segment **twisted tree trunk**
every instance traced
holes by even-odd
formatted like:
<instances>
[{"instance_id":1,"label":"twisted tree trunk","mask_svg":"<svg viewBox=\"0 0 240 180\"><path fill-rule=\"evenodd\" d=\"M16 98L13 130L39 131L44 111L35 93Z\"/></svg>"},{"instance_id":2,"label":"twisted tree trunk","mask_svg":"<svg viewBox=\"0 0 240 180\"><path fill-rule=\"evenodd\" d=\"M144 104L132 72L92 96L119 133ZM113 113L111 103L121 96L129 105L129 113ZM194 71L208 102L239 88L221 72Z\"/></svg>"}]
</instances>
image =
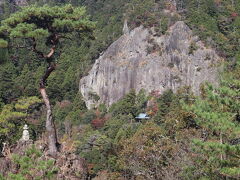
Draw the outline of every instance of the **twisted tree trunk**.
<instances>
[{"instance_id":1,"label":"twisted tree trunk","mask_svg":"<svg viewBox=\"0 0 240 180\"><path fill-rule=\"evenodd\" d=\"M48 143L49 153L51 156L56 157L58 150L58 146L57 135L55 126L52 115L52 111L49 98L46 91L46 80L55 69L56 67L56 65L52 59L55 52L56 45L58 44L59 36L55 34L54 33L51 37L50 35L48 41L51 42L52 46L49 53L46 56L41 50L40 52L37 48L36 38L32 38L32 51L36 53L40 58L45 59L45 60L48 64L46 71L42 77L39 84L40 86L40 92L45 104L47 110L46 117L46 131L48 139Z\"/></svg>"},{"instance_id":2,"label":"twisted tree trunk","mask_svg":"<svg viewBox=\"0 0 240 180\"><path fill-rule=\"evenodd\" d=\"M57 138L56 129L54 123L52 115L52 111L49 99L46 90L46 86L45 88L46 81L49 76L54 69L55 71L55 64L53 63L51 63L47 69L45 73L41 79L40 82L40 92L44 101L44 102L46 106L47 111L46 116L46 129L48 140L49 153L50 155L55 157L57 154L58 149L57 148L57 143L58 145Z\"/></svg>"}]
</instances>

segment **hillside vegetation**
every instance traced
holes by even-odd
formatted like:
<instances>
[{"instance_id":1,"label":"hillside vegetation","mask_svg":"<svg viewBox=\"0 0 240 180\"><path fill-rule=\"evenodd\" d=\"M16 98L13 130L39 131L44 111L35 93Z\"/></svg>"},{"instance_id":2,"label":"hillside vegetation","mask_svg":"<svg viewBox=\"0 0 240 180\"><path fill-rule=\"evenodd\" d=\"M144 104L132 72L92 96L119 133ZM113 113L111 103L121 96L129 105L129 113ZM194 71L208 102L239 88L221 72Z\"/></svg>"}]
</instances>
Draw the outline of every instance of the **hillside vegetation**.
<instances>
[{"instance_id":1,"label":"hillside vegetation","mask_svg":"<svg viewBox=\"0 0 240 180\"><path fill-rule=\"evenodd\" d=\"M92 37L74 32L71 36L66 34L64 39L58 43L53 59L57 66L46 81L46 88L52 107L59 143L68 146L65 150L85 159L88 169L88 178L126 179L240 179L240 41L240 0L178 0L174 1L160 0L71 0L72 7L85 6L89 19L94 25L94 32ZM219 56L225 59L224 70L220 75L220 82L218 88L206 83L201 86L201 96L195 96L191 91L191 87L182 87L176 94L170 90L162 93L154 92L148 94L143 90L137 93L133 90L119 101L109 107L102 104L94 109L88 110L78 89L80 79L87 74L94 62L106 48L122 34L123 23L126 18L131 29L141 25L147 28L152 28L156 31L158 36L165 34L168 28L179 20L186 22L196 35L203 41L206 46L215 49ZM39 92L39 80L44 73L48 62L42 60L32 51L21 46L28 46L29 42L24 38L18 38L11 41L18 46L8 46L2 39L11 37L0 34L0 150L5 142L12 146L21 138L22 128L25 123L30 126L30 137L35 141L41 139L45 129L45 107ZM4 172L4 176L0 175L0 179L29 179L37 171L41 171L42 175L37 178L42 179L55 179L59 170L57 164L50 160L46 161L39 159L43 153L32 147L27 150L24 156L13 155L11 160L19 170L12 172ZM23 12L22 8L3 0L0 6L1 20L1 28L4 24L4 20L9 18L16 12ZM49 0L44 3L50 9L55 6L63 6L71 2ZM38 49L48 54L44 37L39 39ZM33 8L39 8L39 13L44 6L42 2L30 0L29 5L34 4ZM135 118L141 112L146 112L151 118L139 121Z\"/></svg>"}]
</instances>

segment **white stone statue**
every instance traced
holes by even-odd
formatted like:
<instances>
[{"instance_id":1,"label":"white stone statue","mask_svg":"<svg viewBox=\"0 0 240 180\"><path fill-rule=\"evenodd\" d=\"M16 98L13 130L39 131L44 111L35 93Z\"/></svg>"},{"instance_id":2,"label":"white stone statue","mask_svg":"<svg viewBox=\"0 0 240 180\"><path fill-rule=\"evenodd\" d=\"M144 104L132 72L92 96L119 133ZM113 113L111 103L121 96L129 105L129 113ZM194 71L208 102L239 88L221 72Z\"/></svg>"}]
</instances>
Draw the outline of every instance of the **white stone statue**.
<instances>
[{"instance_id":1,"label":"white stone statue","mask_svg":"<svg viewBox=\"0 0 240 180\"><path fill-rule=\"evenodd\" d=\"M7 143L3 142L3 146L2 151L1 150L2 155L6 156L5 152L6 146Z\"/></svg>"},{"instance_id":2,"label":"white stone statue","mask_svg":"<svg viewBox=\"0 0 240 180\"><path fill-rule=\"evenodd\" d=\"M25 124L23 128L23 134L21 140L24 141L29 141L30 139L28 128L27 124Z\"/></svg>"}]
</instances>

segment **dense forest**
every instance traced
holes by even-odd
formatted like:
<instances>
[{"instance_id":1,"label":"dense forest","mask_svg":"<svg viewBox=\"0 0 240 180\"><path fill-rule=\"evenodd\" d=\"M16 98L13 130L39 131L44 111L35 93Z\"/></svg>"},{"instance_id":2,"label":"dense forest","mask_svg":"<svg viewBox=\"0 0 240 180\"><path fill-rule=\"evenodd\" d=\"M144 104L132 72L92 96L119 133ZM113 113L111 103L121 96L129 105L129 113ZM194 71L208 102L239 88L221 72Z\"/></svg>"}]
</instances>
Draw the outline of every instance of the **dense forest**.
<instances>
[{"instance_id":1,"label":"dense forest","mask_svg":"<svg viewBox=\"0 0 240 180\"><path fill-rule=\"evenodd\" d=\"M240 4L240 0L108 0L86 0L58 1L54 0L38 1L31 0L21 6L14 1L1 0L0 5L0 111L0 150L7 143L9 147L14 147L21 137L24 124L28 124L31 139L35 142L44 141L44 136L48 136L45 126L47 105L39 90L39 83L46 70L54 64L53 70L44 80L43 84L46 89L51 105L52 115L57 131L58 143L62 145L61 151L81 157L86 163L85 178L80 174L75 173L75 179L145 179L192 179L240 179L240 173ZM117 102L108 107L104 103L93 109L87 109L79 89L79 80L87 74L94 62L109 45L122 35L122 27L126 18L131 29L140 26L156 30L158 36L164 35L175 22L180 20L185 22L202 41L206 46L214 49L220 57L224 59L222 72L218 75L220 80L218 87L208 83L201 85L201 93L198 97L191 92L191 87L182 87L175 93L169 90L162 93L154 92L149 94L143 89L138 93L134 89ZM2 171L0 166L0 179L56 179L58 173L63 170L59 168L54 158L41 159L45 151L37 148L35 143L22 154L11 153L9 157L0 153L0 159L9 158L15 168ZM150 118L141 120L134 118L143 112L147 113ZM54 54L50 56L44 56L52 47ZM60 20L47 22L46 17ZM163 12L167 11L172 12L171 17ZM64 38L55 39L57 33ZM33 17L30 24L26 17ZM34 29L31 23L35 24L38 29ZM37 45L33 43L32 39L36 39ZM37 171L43 172L36 176ZM39 24L39 18L44 21Z\"/></svg>"}]
</instances>

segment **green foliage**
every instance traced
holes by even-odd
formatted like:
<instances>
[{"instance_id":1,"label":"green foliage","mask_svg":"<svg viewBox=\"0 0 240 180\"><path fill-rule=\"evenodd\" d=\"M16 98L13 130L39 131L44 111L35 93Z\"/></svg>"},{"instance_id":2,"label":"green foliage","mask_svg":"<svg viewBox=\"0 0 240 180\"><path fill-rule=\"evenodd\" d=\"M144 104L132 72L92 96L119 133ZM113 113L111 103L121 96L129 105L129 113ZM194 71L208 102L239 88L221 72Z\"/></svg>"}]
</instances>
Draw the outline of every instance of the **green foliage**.
<instances>
[{"instance_id":1,"label":"green foliage","mask_svg":"<svg viewBox=\"0 0 240 180\"><path fill-rule=\"evenodd\" d=\"M109 111L114 115L112 116L123 115L132 115L133 118L135 118L138 114L139 113L143 112L144 108L146 107L147 97L144 90L141 90L136 96L135 90L131 90L128 94L119 101L111 106L111 107Z\"/></svg>"},{"instance_id":2,"label":"green foliage","mask_svg":"<svg viewBox=\"0 0 240 180\"><path fill-rule=\"evenodd\" d=\"M122 115L114 117L107 121L104 127L103 127L105 132L109 138L114 139L118 136L119 136L119 131L122 131L122 127L124 130L124 126L129 123L134 122L133 116L132 118L130 115ZM118 137L116 140L117 140L120 138ZM122 137L122 134L121 135Z\"/></svg>"},{"instance_id":3,"label":"green foliage","mask_svg":"<svg viewBox=\"0 0 240 180\"><path fill-rule=\"evenodd\" d=\"M0 68L0 101L4 103L10 103L11 101L9 100L14 99L19 95L19 92L17 90L16 86L14 82L15 77L16 79L17 74L17 70L15 66L13 64L9 63L4 63Z\"/></svg>"},{"instance_id":4,"label":"green foliage","mask_svg":"<svg viewBox=\"0 0 240 180\"><path fill-rule=\"evenodd\" d=\"M65 122L69 122L71 124L75 126L77 125L86 124L90 123L96 116L94 112L92 111L87 111L85 104L85 103L82 99L82 97L79 92L75 97L75 98L72 104L70 101L65 101L59 102L54 106L54 110L53 114L57 124L59 127L63 128ZM62 129L59 133L65 132L66 131Z\"/></svg>"},{"instance_id":5,"label":"green foliage","mask_svg":"<svg viewBox=\"0 0 240 180\"><path fill-rule=\"evenodd\" d=\"M121 100L117 103L113 105L110 109L110 113L111 111L114 116L116 116L118 114L127 115L132 114L134 118L136 112L135 103L136 97L135 90L133 90L128 94Z\"/></svg>"},{"instance_id":6,"label":"green foliage","mask_svg":"<svg viewBox=\"0 0 240 180\"><path fill-rule=\"evenodd\" d=\"M235 39L239 39L239 32L240 28L238 24L240 11L240 5L238 1L219 1L209 0L203 1L187 0L185 7L187 10L186 16L186 20L188 23L199 36L203 40L209 45L217 48L222 56L230 57L234 57L239 49L238 43Z\"/></svg>"},{"instance_id":7,"label":"green foliage","mask_svg":"<svg viewBox=\"0 0 240 180\"><path fill-rule=\"evenodd\" d=\"M81 124L87 124L83 126L84 131L80 137L75 137L78 145L77 151L80 155L84 156L87 160L93 167L91 172L94 176L98 171L108 168L107 169L114 171L120 170L117 163L118 157L117 152L121 141L131 137L136 131L139 126L139 124L135 122L135 114L133 117L132 112L137 111L142 112L146 106L147 97L142 89L137 96L133 90L121 100L117 103L111 106L109 111L107 113L107 109L102 105L99 106L97 111L90 110L83 114L83 121L81 121ZM97 130L95 130L86 125L91 122L91 121L99 116L102 118L106 118L106 121L103 127ZM127 110L123 108L127 106L129 108L135 107L133 109ZM112 117L108 117L110 112L112 115ZM97 114L100 113L100 115Z\"/></svg>"},{"instance_id":8,"label":"green foliage","mask_svg":"<svg viewBox=\"0 0 240 180\"><path fill-rule=\"evenodd\" d=\"M195 42L192 42L190 45L189 50L189 54L193 54L192 55L194 54L194 50L195 52L198 48Z\"/></svg>"},{"instance_id":9,"label":"green foliage","mask_svg":"<svg viewBox=\"0 0 240 180\"><path fill-rule=\"evenodd\" d=\"M159 111L157 113L155 117L155 122L157 123L161 123L163 117L171 110L170 107L176 98L172 91L170 90L166 91L165 91L158 100L157 104L158 104Z\"/></svg>"},{"instance_id":10,"label":"green foliage","mask_svg":"<svg viewBox=\"0 0 240 180\"><path fill-rule=\"evenodd\" d=\"M5 142L3 141L12 143L19 139L22 132L22 128L24 123L26 122L26 118L30 112L34 105L41 103L41 100L36 97L29 97L27 98L23 98L13 104L4 105L1 111L0 112L0 143Z\"/></svg>"},{"instance_id":11,"label":"green foliage","mask_svg":"<svg viewBox=\"0 0 240 180\"><path fill-rule=\"evenodd\" d=\"M22 179L24 180L29 178L30 177L37 180L46 179L55 179L54 175L56 174L58 170L57 169L54 165L54 160L41 160L42 153L33 145L32 147L26 150L25 155L21 156L16 154L13 155L13 161L18 167L18 172L16 173L11 173L8 175L8 179Z\"/></svg>"},{"instance_id":12,"label":"green foliage","mask_svg":"<svg viewBox=\"0 0 240 180\"><path fill-rule=\"evenodd\" d=\"M92 99L96 102L101 98L94 92L89 92L89 95L91 98Z\"/></svg>"},{"instance_id":13,"label":"green foliage","mask_svg":"<svg viewBox=\"0 0 240 180\"><path fill-rule=\"evenodd\" d=\"M82 138L81 136L79 140L77 152L89 162L87 163L94 164L93 171L95 173L98 171L107 167L106 160L107 156L107 152L110 150L111 146L111 141L107 136L103 134L98 131L94 131L90 128L89 127Z\"/></svg>"},{"instance_id":14,"label":"green foliage","mask_svg":"<svg viewBox=\"0 0 240 180\"><path fill-rule=\"evenodd\" d=\"M4 48L8 47L8 42L2 39L0 39L0 48Z\"/></svg>"},{"instance_id":15,"label":"green foliage","mask_svg":"<svg viewBox=\"0 0 240 180\"><path fill-rule=\"evenodd\" d=\"M5 180L5 179L0 173L0 180Z\"/></svg>"},{"instance_id":16,"label":"green foliage","mask_svg":"<svg viewBox=\"0 0 240 180\"><path fill-rule=\"evenodd\" d=\"M41 101L38 97L34 96L31 96L33 97L23 98L19 99L15 105L15 109L18 111L26 111L32 106L36 104L38 104L42 103L42 99Z\"/></svg>"},{"instance_id":17,"label":"green foliage","mask_svg":"<svg viewBox=\"0 0 240 180\"><path fill-rule=\"evenodd\" d=\"M89 16L86 15L86 9L83 7L74 7L68 4L63 6L54 6L44 5L42 6L32 5L24 7L19 11L13 13L7 18L1 22L0 33L1 41L3 45L5 41L9 41L9 49L10 53L14 54L14 60L21 59L16 63L8 63L14 65L20 75L15 81L14 85L17 85L20 90L18 95L32 96L37 94L38 89L38 85L41 75L44 71L42 68L46 65L39 61L38 57L35 55L40 55L40 57L46 57L45 54L49 53L49 48L52 47L56 48L55 56L47 60L57 62L57 56L59 56L59 52L65 50L69 50L69 46L58 46L56 45L67 43L72 43L72 39L77 39L76 37L83 39L87 39L92 38L92 31L96 24L89 20ZM64 98L73 100L75 95L73 92L77 92L77 83L69 83L72 81L76 81L79 62L75 55L70 51L72 55L70 59L67 57L60 57L60 60L63 59L59 70L55 77L53 76L54 83L50 83L51 79L49 81L50 86L48 88L49 90L53 90L50 95L55 100L62 100ZM76 59L65 67L66 62L72 59ZM9 96L2 100L5 104L9 98ZM12 83L10 89L14 89ZM25 47L22 49L18 48L20 47ZM64 87L63 91L59 91ZM68 92L66 95L63 93ZM54 85L58 85L55 88Z\"/></svg>"},{"instance_id":18,"label":"green foliage","mask_svg":"<svg viewBox=\"0 0 240 180\"><path fill-rule=\"evenodd\" d=\"M47 26L57 31L58 35L64 37L59 42L54 59L58 66L48 79L47 88L51 100L54 105L54 117L59 128L59 135L66 133L65 122L70 123L73 132L71 138L75 140L77 145L77 153L86 158L89 164L91 177L103 170L123 174L125 178L146 179L163 179L167 173L170 177L164 179L172 179L182 172L183 167L191 165L184 175L185 179L237 179L239 172L239 145L231 144L239 139L239 70L240 60L239 55L240 3L236 1L195 0L177 1L178 14L172 11L173 6L168 1L138 0L100 0L96 1L74 0L70 2L74 5L54 6L58 4L65 4L49 0L47 5L42 2L37 2L38 5L24 7L14 15L17 8L5 1L1 6L1 20L6 19L1 22L0 47L10 47L0 49L0 127L2 132L0 142L7 141L13 142L18 139L22 131L18 131L26 120L27 114L37 110L40 102L35 97L27 102L25 97L38 95L39 80L44 72L46 64L41 61L32 51L19 47L31 45L33 36L37 43L36 49L48 54L52 32ZM126 17L131 28L141 25L152 27L158 35L164 34L173 23L180 19L185 21L207 46L211 46L218 50L219 54L233 60L229 71L222 81L219 88L208 87L202 90L202 97L195 99L187 88L176 94L170 91L164 92L161 96L147 97L143 90L137 94L133 91L117 102L108 109L102 105L95 110L87 110L81 96L78 92L79 79L86 75L95 59L115 40L121 35L123 21ZM25 165L22 158L18 157L23 168L21 174L12 174L12 179L25 179L26 168L34 159L28 158L33 156L26 154ZM135 122L135 116L142 112L150 113L152 122ZM98 118L104 119L104 126L96 130L91 127L89 123ZM43 169L45 173L47 165L40 162L30 173ZM89 40L89 34L82 33L91 31L95 25L94 40ZM197 48L193 42L188 50L191 55ZM194 141L194 152L189 148L193 138L198 139ZM182 108L182 102L189 105L187 109ZM33 130L39 129L39 125L31 125ZM203 139L199 139L205 132L209 135ZM75 7L83 4L86 8ZM64 107L65 100L70 103ZM86 11L91 17L85 16ZM97 22L92 24L89 19ZM32 118L40 120L39 116ZM28 40L20 38L25 36ZM167 65L172 69L172 64ZM139 172L144 174L139 177ZM150 104L147 108L147 100ZM97 102L99 97L95 96Z\"/></svg>"},{"instance_id":19,"label":"green foliage","mask_svg":"<svg viewBox=\"0 0 240 180\"><path fill-rule=\"evenodd\" d=\"M85 16L85 9L81 7L75 8L70 5L66 5L61 7L59 6L51 7L47 5L42 6L44 7L30 6L25 7L21 10L13 14L8 18L2 21L1 25L0 32L4 35L8 34L10 38L33 38L38 39L48 37L52 35L54 28L54 33L68 33L74 31L90 31L95 25L87 19L89 18Z\"/></svg>"},{"instance_id":20,"label":"green foliage","mask_svg":"<svg viewBox=\"0 0 240 180\"><path fill-rule=\"evenodd\" d=\"M16 127L15 126L16 120L21 119L27 116L25 115L27 114L20 112L15 112L13 106L9 105L5 105L2 110L0 116L0 121L1 125L0 132L1 136L5 136L3 137L9 136L11 131L15 130ZM2 137L1 139L3 139Z\"/></svg>"},{"instance_id":21,"label":"green foliage","mask_svg":"<svg viewBox=\"0 0 240 180\"><path fill-rule=\"evenodd\" d=\"M37 95L39 90L38 88L39 78L41 77L41 73L42 73L43 68L41 65L34 73L29 65L25 64L21 71L21 72L17 78L15 80L15 84L17 85L18 89L21 93L20 95L23 96L33 96Z\"/></svg>"},{"instance_id":22,"label":"green foliage","mask_svg":"<svg viewBox=\"0 0 240 180\"><path fill-rule=\"evenodd\" d=\"M151 122L149 122L144 125L140 126L136 133L130 138L125 140L120 144L124 147L120 152L120 156L119 160L122 168L130 170L136 175L140 173L142 178L149 179L158 179L163 176L164 172L164 167L169 165L171 162L171 158L174 153L174 145L171 139L166 136L164 131L162 128Z\"/></svg>"},{"instance_id":23,"label":"green foliage","mask_svg":"<svg viewBox=\"0 0 240 180\"><path fill-rule=\"evenodd\" d=\"M0 64L3 64L5 61L6 63L6 61L9 57L8 58L8 53L7 49L3 48L0 48Z\"/></svg>"},{"instance_id":24,"label":"green foliage","mask_svg":"<svg viewBox=\"0 0 240 180\"><path fill-rule=\"evenodd\" d=\"M191 106L187 108L196 114L196 121L199 126L204 129L204 133L208 135L202 139L194 140L194 150L198 155L195 160L194 158L195 164L193 172L198 171L196 177L193 175L194 178L198 178L204 176L215 179L225 179L226 177L235 178L239 177L240 168L239 165L240 146L238 143L234 143L234 140L239 139L240 126L238 120L239 116L240 102L238 97L240 84L239 77L239 65L235 65L237 66L230 72L226 74L228 75L223 80L219 88L215 88L209 84L204 90L203 97L196 99L195 103Z\"/></svg>"},{"instance_id":25,"label":"green foliage","mask_svg":"<svg viewBox=\"0 0 240 180\"><path fill-rule=\"evenodd\" d=\"M126 18L129 19L131 27L133 28L134 27L142 25L146 27L154 27L154 29L158 35L166 34L165 33L169 26L178 20L179 20L179 16L176 14L172 16L165 13L163 13L163 9L167 8L168 4L169 3L165 1L145 0L135 0L128 2L126 5Z\"/></svg>"}]
</instances>

